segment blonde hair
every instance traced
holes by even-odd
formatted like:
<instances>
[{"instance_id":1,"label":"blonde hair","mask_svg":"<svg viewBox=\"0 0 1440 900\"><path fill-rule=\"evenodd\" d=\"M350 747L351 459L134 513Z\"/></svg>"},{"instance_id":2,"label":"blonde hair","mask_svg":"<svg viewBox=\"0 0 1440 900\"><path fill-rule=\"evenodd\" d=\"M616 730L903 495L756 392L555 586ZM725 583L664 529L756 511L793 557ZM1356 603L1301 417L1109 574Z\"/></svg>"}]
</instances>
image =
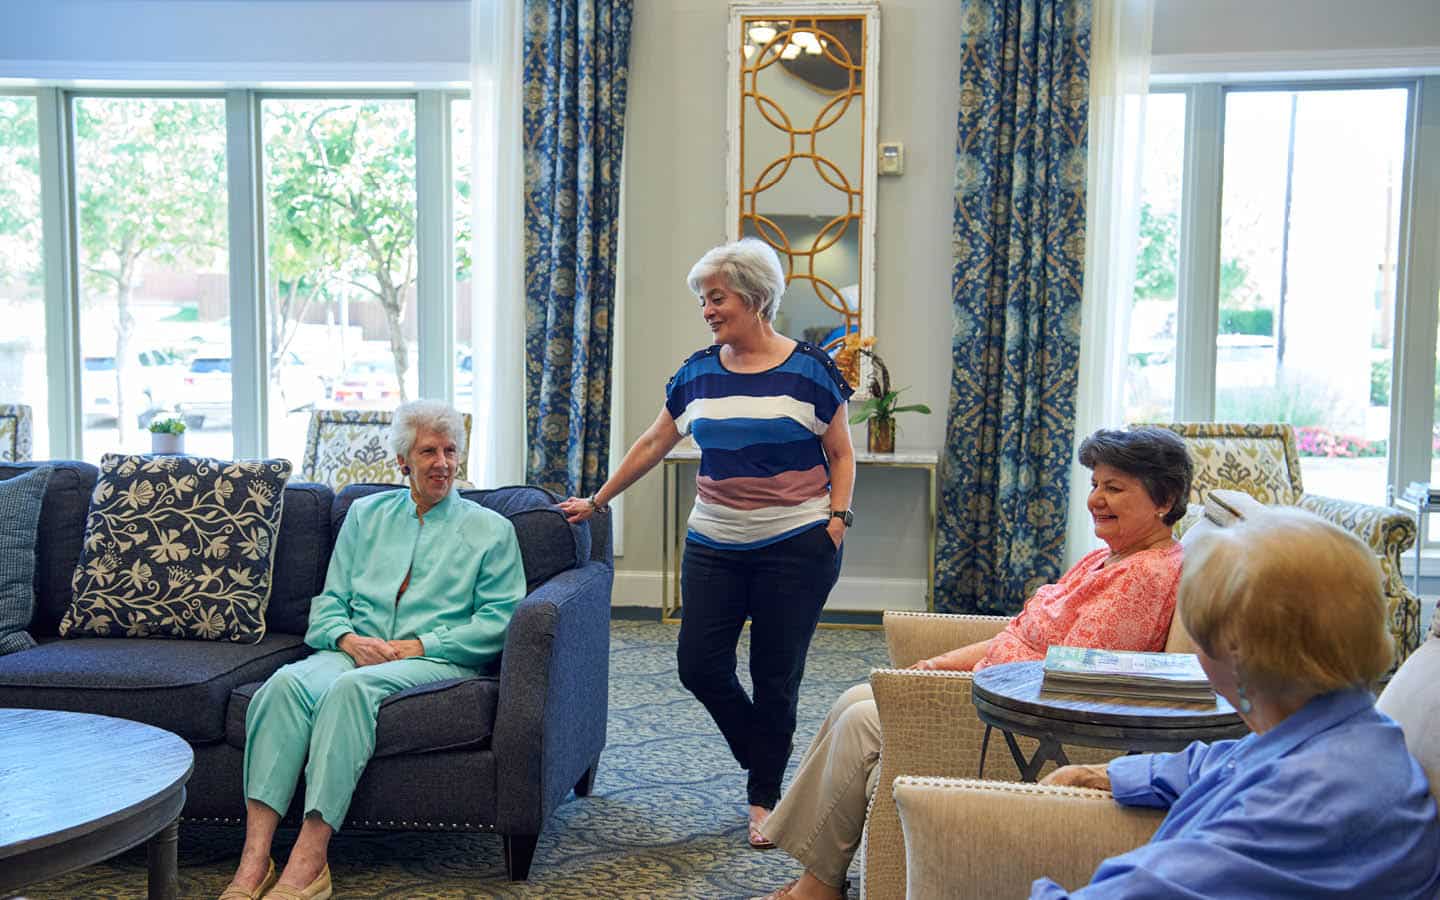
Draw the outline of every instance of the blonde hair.
<instances>
[{"instance_id":1,"label":"blonde hair","mask_svg":"<svg viewBox=\"0 0 1440 900\"><path fill-rule=\"evenodd\" d=\"M773 321L786 288L786 274L776 251L766 241L750 237L716 247L705 253L694 265L687 276L687 283L691 291L698 297L702 296L703 282L716 274L723 278L729 288L744 300L746 307L767 321Z\"/></svg>"},{"instance_id":2,"label":"blonde hair","mask_svg":"<svg viewBox=\"0 0 1440 900\"><path fill-rule=\"evenodd\" d=\"M1260 692L1325 692L1372 683L1389 668L1393 655L1380 569L1372 550L1353 535L1297 507L1268 507L1234 526L1209 533L1187 547L1178 598L1181 619L1187 631L1207 655L1234 654L1242 682Z\"/></svg>"}]
</instances>

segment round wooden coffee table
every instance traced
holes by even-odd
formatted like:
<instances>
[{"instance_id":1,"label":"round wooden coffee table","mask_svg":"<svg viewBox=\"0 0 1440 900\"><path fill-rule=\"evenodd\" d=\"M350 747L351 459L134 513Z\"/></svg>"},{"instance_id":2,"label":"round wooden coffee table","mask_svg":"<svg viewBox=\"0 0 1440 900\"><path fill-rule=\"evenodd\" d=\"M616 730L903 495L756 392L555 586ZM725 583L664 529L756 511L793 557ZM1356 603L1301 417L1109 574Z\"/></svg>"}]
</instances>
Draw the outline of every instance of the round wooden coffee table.
<instances>
[{"instance_id":1,"label":"round wooden coffee table","mask_svg":"<svg viewBox=\"0 0 1440 900\"><path fill-rule=\"evenodd\" d=\"M148 841L149 900L178 898L177 845L178 817L185 800L184 786L193 768L193 752L186 742L170 732L136 722L97 715L44 710L0 709L0 895L101 861Z\"/></svg>"},{"instance_id":2,"label":"round wooden coffee table","mask_svg":"<svg viewBox=\"0 0 1440 900\"><path fill-rule=\"evenodd\" d=\"M1023 780L1033 782L1046 762L1068 765L1064 744L1120 749L1129 752L1160 752L1181 750L1195 740L1210 741L1242 737L1250 731L1230 704L1218 695L1213 703L1181 703L1159 700L1139 700L1065 693L1042 692L1043 662L1002 663L974 673L972 695L977 715L987 726L980 757L981 778L991 730L1000 728ZM1016 734L1037 738L1040 745L1028 761L1015 740Z\"/></svg>"}]
</instances>

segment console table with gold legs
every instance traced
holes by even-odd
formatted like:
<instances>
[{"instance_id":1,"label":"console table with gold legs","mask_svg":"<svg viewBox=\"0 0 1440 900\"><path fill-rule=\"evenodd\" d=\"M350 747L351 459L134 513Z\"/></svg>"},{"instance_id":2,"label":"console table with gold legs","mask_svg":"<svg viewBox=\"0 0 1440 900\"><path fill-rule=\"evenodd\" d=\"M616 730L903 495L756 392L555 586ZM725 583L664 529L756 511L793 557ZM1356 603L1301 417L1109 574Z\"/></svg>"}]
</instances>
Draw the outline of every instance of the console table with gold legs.
<instances>
[{"instance_id":1,"label":"console table with gold legs","mask_svg":"<svg viewBox=\"0 0 1440 900\"><path fill-rule=\"evenodd\" d=\"M662 464L662 496L661 500L663 593L662 598L662 621L676 623L680 621L681 599L680 594L681 560L686 530L683 512L686 495L682 481L682 467L698 465L700 458L700 449L691 447L674 450L665 457ZM927 541L925 602L927 610L934 610L934 584L938 487L937 482L938 453L931 451L907 451L879 454L856 450L857 480L867 478L867 470L918 469L927 474ZM877 610L848 610L827 608L825 612L875 614ZM822 622L821 627L835 627Z\"/></svg>"}]
</instances>

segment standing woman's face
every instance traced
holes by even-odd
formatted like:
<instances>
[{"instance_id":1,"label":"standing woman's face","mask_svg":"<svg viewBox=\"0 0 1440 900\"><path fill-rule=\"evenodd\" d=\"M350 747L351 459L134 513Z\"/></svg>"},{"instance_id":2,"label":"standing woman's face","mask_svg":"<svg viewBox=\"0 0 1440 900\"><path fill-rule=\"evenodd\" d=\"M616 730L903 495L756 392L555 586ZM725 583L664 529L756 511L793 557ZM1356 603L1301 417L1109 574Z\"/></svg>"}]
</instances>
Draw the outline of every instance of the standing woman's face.
<instances>
[{"instance_id":1,"label":"standing woman's face","mask_svg":"<svg viewBox=\"0 0 1440 900\"><path fill-rule=\"evenodd\" d=\"M757 314L748 307L742 296L731 289L723 276L716 274L703 280L700 302L700 310L707 327L711 330L715 344L729 344L761 330L760 320Z\"/></svg>"}]
</instances>

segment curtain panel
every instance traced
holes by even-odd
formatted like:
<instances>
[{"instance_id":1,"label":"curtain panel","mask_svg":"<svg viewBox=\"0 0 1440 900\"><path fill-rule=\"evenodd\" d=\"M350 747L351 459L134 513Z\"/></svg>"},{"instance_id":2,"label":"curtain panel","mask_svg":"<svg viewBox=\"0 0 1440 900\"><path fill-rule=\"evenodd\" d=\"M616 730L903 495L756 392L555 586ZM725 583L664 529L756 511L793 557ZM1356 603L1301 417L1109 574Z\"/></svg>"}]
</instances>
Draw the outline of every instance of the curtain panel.
<instances>
[{"instance_id":1,"label":"curtain panel","mask_svg":"<svg viewBox=\"0 0 1440 900\"><path fill-rule=\"evenodd\" d=\"M953 364L946 441L942 454L936 583L938 607L947 611L1007 614L1017 611L1036 587L1059 576L1063 558L1078 369L1081 295L1085 246L1090 0L965 0L962 16L960 102L954 184Z\"/></svg>"},{"instance_id":2,"label":"curtain panel","mask_svg":"<svg viewBox=\"0 0 1440 900\"><path fill-rule=\"evenodd\" d=\"M608 475L613 317L623 135L632 11L632 0L525 0L523 42L523 101L525 236L527 481L566 495L591 495Z\"/></svg>"}]
</instances>

